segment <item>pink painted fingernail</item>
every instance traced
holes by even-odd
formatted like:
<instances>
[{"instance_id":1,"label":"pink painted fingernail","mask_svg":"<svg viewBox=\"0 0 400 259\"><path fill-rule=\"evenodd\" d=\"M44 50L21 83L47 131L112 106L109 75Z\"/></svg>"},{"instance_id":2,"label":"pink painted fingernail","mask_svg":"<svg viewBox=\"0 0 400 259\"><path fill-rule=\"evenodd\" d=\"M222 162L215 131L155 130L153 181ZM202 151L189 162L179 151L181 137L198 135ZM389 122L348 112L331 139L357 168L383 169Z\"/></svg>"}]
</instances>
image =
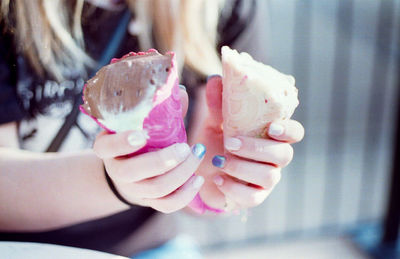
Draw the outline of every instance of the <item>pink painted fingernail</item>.
<instances>
[{"instance_id":1,"label":"pink painted fingernail","mask_svg":"<svg viewBox=\"0 0 400 259\"><path fill-rule=\"evenodd\" d=\"M268 133L271 136L281 136L284 132L284 127L282 125L275 123L271 123L269 128Z\"/></svg>"},{"instance_id":2,"label":"pink painted fingernail","mask_svg":"<svg viewBox=\"0 0 400 259\"><path fill-rule=\"evenodd\" d=\"M221 176L217 175L218 176L215 176L213 180L216 185L218 186L222 186L224 182L224 180Z\"/></svg>"},{"instance_id":3,"label":"pink painted fingernail","mask_svg":"<svg viewBox=\"0 0 400 259\"><path fill-rule=\"evenodd\" d=\"M195 189L199 189L204 183L205 181L204 177L200 176L195 176L195 180L194 178L192 185Z\"/></svg>"},{"instance_id":4,"label":"pink painted fingernail","mask_svg":"<svg viewBox=\"0 0 400 259\"><path fill-rule=\"evenodd\" d=\"M225 138L224 144L226 149L232 151L236 151L240 149L242 145L242 143L240 139L236 138L227 138L226 140Z\"/></svg>"}]
</instances>

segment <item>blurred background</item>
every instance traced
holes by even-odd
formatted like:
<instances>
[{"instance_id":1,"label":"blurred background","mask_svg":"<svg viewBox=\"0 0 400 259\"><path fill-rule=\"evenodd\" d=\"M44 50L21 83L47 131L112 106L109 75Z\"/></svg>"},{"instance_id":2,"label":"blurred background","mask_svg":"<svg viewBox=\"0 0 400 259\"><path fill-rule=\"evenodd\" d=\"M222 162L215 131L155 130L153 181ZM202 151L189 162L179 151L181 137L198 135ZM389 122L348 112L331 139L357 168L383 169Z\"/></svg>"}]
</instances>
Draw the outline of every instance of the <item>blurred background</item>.
<instances>
[{"instance_id":1,"label":"blurred background","mask_svg":"<svg viewBox=\"0 0 400 259\"><path fill-rule=\"evenodd\" d=\"M258 25L269 32L263 42L266 53L252 53L255 57L266 56L267 62L283 72L294 75L299 92L300 105L293 117L302 122L306 129L306 136L303 142L295 145L295 158L289 167L284 170L281 182L263 205L232 217L208 220L178 214L183 232L193 236L200 244L208 258L400 258L396 245L399 226L399 177L398 156L394 153L395 148L397 120L399 60L399 22L400 0L258 0L257 4L262 10L262 16L256 17ZM253 39L244 37L244 43Z\"/></svg>"}]
</instances>

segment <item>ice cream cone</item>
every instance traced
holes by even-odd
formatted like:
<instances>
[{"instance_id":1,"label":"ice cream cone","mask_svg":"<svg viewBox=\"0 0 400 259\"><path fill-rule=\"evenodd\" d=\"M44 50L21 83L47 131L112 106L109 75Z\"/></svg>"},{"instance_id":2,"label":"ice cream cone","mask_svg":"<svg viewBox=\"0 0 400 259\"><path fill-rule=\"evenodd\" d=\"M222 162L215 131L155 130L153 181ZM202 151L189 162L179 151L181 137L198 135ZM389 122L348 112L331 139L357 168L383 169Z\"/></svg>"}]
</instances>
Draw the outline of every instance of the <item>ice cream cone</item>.
<instances>
[{"instance_id":1,"label":"ice cream cone","mask_svg":"<svg viewBox=\"0 0 400 259\"><path fill-rule=\"evenodd\" d=\"M240 136L263 137L265 129L268 123L277 120L282 120L289 119L292 115L299 102L297 98L298 89L294 86L295 82L293 77L282 73L271 67L256 61L247 53L240 53L225 46L222 49L223 81L223 126L224 138L236 136Z\"/></svg>"},{"instance_id":2,"label":"ice cream cone","mask_svg":"<svg viewBox=\"0 0 400 259\"><path fill-rule=\"evenodd\" d=\"M179 90L179 82L175 55L172 51L162 56L156 50L152 49L148 51L136 53L132 52L119 59L113 59L110 64L104 67L91 79L87 83L84 89L83 100L84 102L80 110L91 117L102 127L110 133L121 132L128 130L146 130L149 136L146 146L132 155L148 152L169 146L175 143L187 142L186 132L182 116L182 109Z\"/></svg>"}]
</instances>

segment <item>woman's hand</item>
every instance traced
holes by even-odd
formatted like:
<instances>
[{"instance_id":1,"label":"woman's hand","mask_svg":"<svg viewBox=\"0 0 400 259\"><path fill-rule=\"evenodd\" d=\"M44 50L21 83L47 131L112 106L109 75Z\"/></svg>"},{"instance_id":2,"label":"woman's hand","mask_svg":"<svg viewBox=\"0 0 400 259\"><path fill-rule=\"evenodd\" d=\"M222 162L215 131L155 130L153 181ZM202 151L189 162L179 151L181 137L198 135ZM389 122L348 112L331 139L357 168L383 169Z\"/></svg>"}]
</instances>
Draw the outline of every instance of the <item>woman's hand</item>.
<instances>
[{"instance_id":1,"label":"woman's hand","mask_svg":"<svg viewBox=\"0 0 400 259\"><path fill-rule=\"evenodd\" d=\"M109 175L112 179L121 195L130 202L143 206L148 206L165 213L170 213L178 210L184 207L191 202L204 182L204 177L193 175L198 168L205 154L205 147L201 144L195 144L192 149L185 143L178 143L157 151L145 153L131 157L125 156L139 150L146 145L146 141L148 137L145 131L129 131L124 133L110 134L103 132L98 135L94 144L94 151L103 161ZM181 90L183 109L183 117L186 113L187 107L187 96L185 91Z\"/></svg>"},{"instance_id":2,"label":"woman's hand","mask_svg":"<svg viewBox=\"0 0 400 259\"><path fill-rule=\"evenodd\" d=\"M237 209L253 207L263 202L281 178L281 169L289 164L293 156L293 150L290 144L300 141L303 137L304 130L301 124L293 120L276 121L267 125L265 139L237 136L226 139L224 147L222 125L222 83L220 77L212 77L207 84L206 95L210 114L198 139L208 147L208 153L198 173L206 178L206 182L200 192L201 197L205 203L212 207L224 209Z\"/></svg>"}]
</instances>

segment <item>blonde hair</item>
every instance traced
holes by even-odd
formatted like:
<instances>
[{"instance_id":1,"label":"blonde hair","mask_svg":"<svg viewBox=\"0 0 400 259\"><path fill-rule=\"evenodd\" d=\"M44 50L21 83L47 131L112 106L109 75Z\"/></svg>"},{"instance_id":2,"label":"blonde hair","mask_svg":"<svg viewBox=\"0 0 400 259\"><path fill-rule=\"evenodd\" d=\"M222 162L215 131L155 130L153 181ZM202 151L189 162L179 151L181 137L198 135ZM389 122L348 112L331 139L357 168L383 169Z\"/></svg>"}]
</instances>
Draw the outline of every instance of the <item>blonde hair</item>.
<instances>
[{"instance_id":1,"label":"blonde hair","mask_svg":"<svg viewBox=\"0 0 400 259\"><path fill-rule=\"evenodd\" d=\"M136 22L140 23L142 30L138 32L140 48L144 50L155 47L164 52L171 50L176 52L179 64L185 64L196 72L205 75L219 73L221 70L221 66L216 48L217 38L217 25L219 13L225 0L127 0L129 7L136 12ZM95 63L85 51L81 23L81 19L84 0L69 1L65 0L13 0L13 4L15 27L15 34L18 44L19 50L24 53L37 72L42 75L46 72L61 81L64 77L63 71L69 68L73 68L83 72L89 67L93 67ZM1 12L4 17L9 17L10 0L1 0ZM152 40L152 34L157 41L157 47Z\"/></svg>"}]
</instances>

